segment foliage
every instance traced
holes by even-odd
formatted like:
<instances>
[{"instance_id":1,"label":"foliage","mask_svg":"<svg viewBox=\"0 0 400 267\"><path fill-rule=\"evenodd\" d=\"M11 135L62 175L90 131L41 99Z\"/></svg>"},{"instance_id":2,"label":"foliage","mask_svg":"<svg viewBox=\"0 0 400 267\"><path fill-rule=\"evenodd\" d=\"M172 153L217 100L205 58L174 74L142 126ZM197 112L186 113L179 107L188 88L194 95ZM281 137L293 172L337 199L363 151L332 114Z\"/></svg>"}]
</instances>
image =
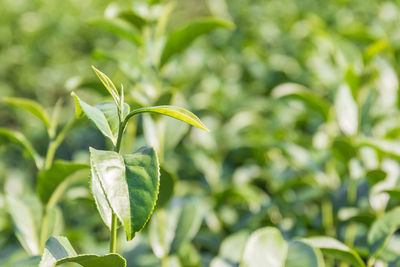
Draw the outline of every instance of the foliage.
<instances>
[{"instance_id":1,"label":"foliage","mask_svg":"<svg viewBox=\"0 0 400 267\"><path fill-rule=\"evenodd\" d=\"M398 224L400 156L399 137L398 28L400 7L398 1L303 1L283 0L228 1L224 0L184 1L69 1L45 4L24 0L16 1L4 0L0 27L0 90L2 94L0 133L0 266L38 266L44 251L50 265L62 260L115 260L125 264L117 254L107 254L110 236L108 228L121 225L129 242L119 230L114 243L129 266L397 266L400 258ZM53 246L66 247L67 255L57 256L52 252Z\"/></svg>"}]
</instances>

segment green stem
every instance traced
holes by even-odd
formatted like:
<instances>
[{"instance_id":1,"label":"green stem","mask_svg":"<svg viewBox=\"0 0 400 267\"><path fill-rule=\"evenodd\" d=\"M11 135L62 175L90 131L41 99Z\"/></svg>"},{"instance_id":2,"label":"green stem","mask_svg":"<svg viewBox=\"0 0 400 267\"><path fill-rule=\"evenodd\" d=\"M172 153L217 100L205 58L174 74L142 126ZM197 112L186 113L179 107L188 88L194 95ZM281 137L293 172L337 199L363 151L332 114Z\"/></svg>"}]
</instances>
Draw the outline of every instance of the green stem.
<instances>
[{"instance_id":1,"label":"green stem","mask_svg":"<svg viewBox=\"0 0 400 267\"><path fill-rule=\"evenodd\" d=\"M49 143L46 155L45 162L43 169L46 170L50 169L53 164L55 153L57 149L65 138L67 133L72 129L75 124L77 120L75 118L66 125L64 127L61 131L57 136L57 137L52 139ZM51 206L47 205L44 211L44 212L41 223L40 234L40 247L41 251L43 251L48 237L48 230L47 232L48 224L49 212L51 208Z\"/></svg>"},{"instance_id":2,"label":"green stem","mask_svg":"<svg viewBox=\"0 0 400 267\"><path fill-rule=\"evenodd\" d=\"M118 220L116 215L113 210L112 213L111 223L110 238L110 253L116 253L117 241L117 226ZM118 132L117 143L114 149L115 152L120 153L120 150L122 139L124 128L125 130L126 123L120 123L120 126Z\"/></svg>"}]
</instances>

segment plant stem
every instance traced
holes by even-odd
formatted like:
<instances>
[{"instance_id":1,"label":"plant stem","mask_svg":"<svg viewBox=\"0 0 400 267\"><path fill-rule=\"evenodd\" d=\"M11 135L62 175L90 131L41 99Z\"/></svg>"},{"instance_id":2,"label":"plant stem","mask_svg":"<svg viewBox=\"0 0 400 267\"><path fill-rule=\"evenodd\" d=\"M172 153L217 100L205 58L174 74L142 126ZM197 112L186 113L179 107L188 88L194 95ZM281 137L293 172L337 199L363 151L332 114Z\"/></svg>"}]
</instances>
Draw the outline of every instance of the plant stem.
<instances>
[{"instance_id":1,"label":"plant stem","mask_svg":"<svg viewBox=\"0 0 400 267\"><path fill-rule=\"evenodd\" d=\"M112 213L111 223L110 238L110 253L116 253L117 241L117 229L118 219L113 210ZM117 142L114 149L115 152L120 153L120 149L121 145L123 132L125 128L126 124L127 123L120 123L119 129L118 132Z\"/></svg>"},{"instance_id":2,"label":"plant stem","mask_svg":"<svg viewBox=\"0 0 400 267\"><path fill-rule=\"evenodd\" d=\"M110 245L110 253L116 253L117 237L117 217L115 213L113 211L112 214L111 228Z\"/></svg>"},{"instance_id":3,"label":"plant stem","mask_svg":"<svg viewBox=\"0 0 400 267\"><path fill-rule=\"evenodd\" d=\"M43 168L44 171L50 169L53 164L55 153L57 149L65 138L67 133L72 129L75 124L77 120L74 119L67 124L66 124L59 134L58 134L56 138L52 138L49 143ZM40 234L40 250L43 251L49 234L47 230L48 226L49 213L51 209L51 205L47 205L45 208L41 223Z\"/></svg>"}]
</instances>

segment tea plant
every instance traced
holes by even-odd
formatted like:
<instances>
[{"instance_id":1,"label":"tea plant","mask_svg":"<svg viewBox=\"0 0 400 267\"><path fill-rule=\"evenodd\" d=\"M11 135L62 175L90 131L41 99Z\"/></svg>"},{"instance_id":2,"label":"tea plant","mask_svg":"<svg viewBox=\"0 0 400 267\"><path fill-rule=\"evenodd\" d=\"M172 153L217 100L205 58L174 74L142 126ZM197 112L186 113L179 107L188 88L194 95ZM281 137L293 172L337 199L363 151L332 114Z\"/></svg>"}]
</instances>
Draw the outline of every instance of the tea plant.
<instances>
[{"instance_id":1,"label":"tea plant","mask_svg":"<svg viewBox=\"0 0 400 267\"><path fill-rule=\"evenodd\" d=\"M123 86L119 92L113 83L105 74L93 67L98 77L112 97L115 102L102 102L94 106L88 104L79 98L76 94L72 92L76 105L76 114L78 118L84 114L92 121L105 137L110 139L114 147L114 151L90 149L91 183L91 190L99 213L104 223L110 230L110 253L104 256L88 255L77 255L65 237L53 237L48 240L45 251L39 267L54 266L66 262L75 262L85 266L126 266L125 260L117 253L117 235L118 221L122 225L126 233L127 240L131 240L147 223L155 207L159 190L160 177L158 157L153 147L143 147L131 154L120 154L122 139L129 120L135 115L147 112L165 115L172 117L204 130L209 131L194 114L182 108L171 106L157 106L141 108L130 111L130 107L124 101L124 93Z\"/></svg>"}]
</instances>

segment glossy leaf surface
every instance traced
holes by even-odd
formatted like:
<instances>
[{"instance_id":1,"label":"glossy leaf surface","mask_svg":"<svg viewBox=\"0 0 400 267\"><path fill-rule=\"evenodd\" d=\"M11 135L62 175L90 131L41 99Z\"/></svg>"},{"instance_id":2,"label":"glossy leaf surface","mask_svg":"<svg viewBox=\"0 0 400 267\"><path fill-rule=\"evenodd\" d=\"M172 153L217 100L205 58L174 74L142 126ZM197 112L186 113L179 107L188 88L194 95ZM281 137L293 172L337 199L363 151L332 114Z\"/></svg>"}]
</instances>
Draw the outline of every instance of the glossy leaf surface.
<instances>
[{"instance_id":1,"label":"glossy leaf surface","mask_svg":"<svg viewBox=\"0 0 400 267\"><path fill-rule=\"evenodd\" d=\"M109 77L93 66L92 67L92 68L100 80L113 98L117 106L119 106L120 102L120 99L118 91L112 81L108 78Z\"/></svg>"},{"instance_id":2,"label":"glossy leaf surface","mask_svg":"<svg viewBox=\"0 0 400 267\"><path fill-rule=\"evenodd\" d=\"M208 33L218 28L233 28L233 24L231 22L214 18L202 18L191 22L183 27L175 31L168 35L165 45L163 49L160 61L161 68L170 58L176 54L181 52L191 44L196 38L200 36Z\"/></svg>"},{"instance_id":3,"label":"glossy leaf surface","mask_svg":"<svg viewBox=\"0 0 400 267\"><path fill-rule=\"evenodd\" d=\"M101 215L106 225L110 225L108 217L111 209L115 212L117 216L123 225L127 235L127 239L130 240L134 237L135 233L141 230L147 222L154 208L157 198L159 187L159 172L158 161L155 150L149 147L144 147L132 154L121 155L115 152L96 150L90 147L92 175L92 188L95 199Z\"/></svg>"}]
</instances>

